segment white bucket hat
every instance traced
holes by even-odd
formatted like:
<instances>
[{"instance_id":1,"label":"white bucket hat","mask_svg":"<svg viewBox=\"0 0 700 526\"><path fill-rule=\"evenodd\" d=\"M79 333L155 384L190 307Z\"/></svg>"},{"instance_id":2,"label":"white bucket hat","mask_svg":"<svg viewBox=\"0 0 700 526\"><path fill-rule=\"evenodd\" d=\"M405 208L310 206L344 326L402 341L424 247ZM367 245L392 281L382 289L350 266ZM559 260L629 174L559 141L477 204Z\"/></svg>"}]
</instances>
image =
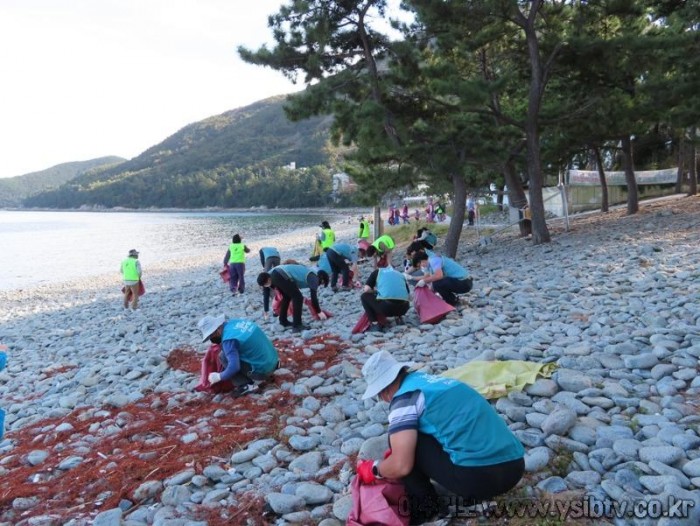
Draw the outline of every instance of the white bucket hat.
<instances>
[{"instance_id":1,"label":"white bucket hat","mask_svg":"<svg viewBox=\"0 0 700 526\"><path fill-rule=\"evenodd\" d=\"M381 351L372 355L363 366L362 373L367 383L367 387L361 399L371 398L375 396L394 381L401 370L405 367L412 367L414 363L406 362L398 362L388 351Z\"/></svg>"},{"instance_id":2,"label":"white bucket hat","mask_svg":"<svg viewBox=\"0 0 700 526\"><path fill-rule=\"evenodd\" d=\"M209 316L205 316L199 321L197 325L201 332L203 337L202 342L206 342L210 337L225 321L225 314L220 315L215 317Z\"/></svg>"}]
</instances>

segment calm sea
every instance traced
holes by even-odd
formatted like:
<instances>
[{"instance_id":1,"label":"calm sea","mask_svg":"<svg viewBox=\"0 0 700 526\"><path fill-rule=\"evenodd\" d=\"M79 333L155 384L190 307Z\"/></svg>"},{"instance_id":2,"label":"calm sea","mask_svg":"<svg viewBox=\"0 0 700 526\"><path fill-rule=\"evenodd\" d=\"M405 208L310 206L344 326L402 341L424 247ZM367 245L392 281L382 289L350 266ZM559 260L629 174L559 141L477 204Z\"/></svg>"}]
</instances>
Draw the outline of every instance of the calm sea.
<instances>
[{"instance_id":1,"label":"calm sea","mask_svg":"<svg viewBox=\"0 0 700 526\"><path fill-rule=\"evenodd\" d=\"M102 212L66 212L0 211L0 266L3 270L0 280L0 289L8 290L95 275L118 270L121 261L132 247L139 250L141 263L146 267L151 263L174 260L220 247L222 259L232 234L240 232L249 243L268 237L277 237L301 228L315 227L319 224L320 214L226 212L156 212L152 213Z\"/></svg>"}]
</instances>

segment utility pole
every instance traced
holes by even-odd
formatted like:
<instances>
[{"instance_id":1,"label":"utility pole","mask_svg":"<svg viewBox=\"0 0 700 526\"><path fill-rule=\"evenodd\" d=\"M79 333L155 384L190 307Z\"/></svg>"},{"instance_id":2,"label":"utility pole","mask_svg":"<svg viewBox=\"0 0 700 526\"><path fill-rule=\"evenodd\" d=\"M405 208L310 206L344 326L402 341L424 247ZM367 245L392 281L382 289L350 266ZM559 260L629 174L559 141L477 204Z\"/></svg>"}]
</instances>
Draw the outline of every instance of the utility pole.
<instances>
[{"instance_id":1,"label":"utility pole","mask_svg":"<svg viewBox=\"0 0 700 526\"><path fill-rule=\"evenodd\" d=\"M380 237L383 233L383 222L381 218L381 209L378 205L373 207L374 226L373 231L374 229L374 238L375 240Z\"/></svg>"}]
</instances>

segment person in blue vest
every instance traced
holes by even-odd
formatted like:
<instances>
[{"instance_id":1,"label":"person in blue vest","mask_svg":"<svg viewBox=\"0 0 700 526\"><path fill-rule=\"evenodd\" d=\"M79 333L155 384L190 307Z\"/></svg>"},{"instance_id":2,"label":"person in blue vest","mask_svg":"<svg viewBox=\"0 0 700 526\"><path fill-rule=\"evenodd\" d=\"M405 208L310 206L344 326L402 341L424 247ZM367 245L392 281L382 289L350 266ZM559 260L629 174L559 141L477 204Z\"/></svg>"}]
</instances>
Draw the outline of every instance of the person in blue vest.
<instances>
[{"instance_id":1,"label":"person in blue vest","mask_svg":"<svg viewBox=\"0 0 700 526\"><path fill-rule=\"evenodd\" d=\"M331 288L335 293L339 290L337 286L338 276L342 275L342 290L347 291L352 290L350 283L350 265L355 266L354 271L356 271L357 257L357 247L346 243L335 243L324 251L326 255L331 268L330 281Z\"/></svg>"},{"instance_id":2,"label":"person in blue vest","mask_svg":"<svg viewBox=\"0 0 700 526\"><path fill-rule=\"evenodd\" d=\"M410 292L406 279L402 273L388 267L374 270L367 279L363 293L360 298L364 310L371 323L368 331L382 331L385 327L378 321L378 315L385 317L402 316L407 312L410 306L409 296Z\"/></svg>"},{"instance_id":3,"label":"person in blue vest","mask_svg":"<svg viewBox=\"0 0 700 526\"><path fill-rule=\"evenodd\" d=\"M208 379L211 384L215 384L221 381L231 381L235 387L233 395L237 397L257 390L260 382L270 377L279 366L279 356L273 344L260 328L252 321L244 319L231 319L227 321L224 314L215 317L205 316L197 323L202 335L202 342L210 341L215 344L220 344L222 348L220 358L224 368L221 372L213 372L208 375Z\"/></svg>"},{"instance_id":4,"label":"person in blue vest","mask_svg":"<svg viewBox=\"0 0 700 526\"><path fill-rule=\"evenodd\" d=\"M279 265L281 261L280 254L277 248L273 247L262 247L259 251L259 253L261 264L265 272L269 272L273 268Z\"/></svg>"},{"instance_id":5,"label":"person in blue vest","mask_svg":"<svg viewBox=\"0 0 700 526\"><path fill-rule=\"evenodd\" d=\"M361 370L367 386L362 399L376 398L389 404L389 447L382 461L366 460L358 464L357 473L362 484L373 484L378 478L401 479L405 487L411 516L411 524L421 524L446 511L446 501L439 498L431 479L462 499L465 506L491 499L512 489L524 474L524 447L486 399L466 384L454 379L412 371L410 363L400 363L390 353L382 350L370 356Z\"/></svg>"},{"instance_id":6,"label":"person in blue vest","mask_svg":"<svg viewBox=\"0 0 700 526\"><path fill-rule=\"evenodd\" d=\"M250 252L249 248L243 244L240 234L236 234L232 237L232 241L225 255L223 263L225 267L228 266L229 270L229 284L231 292L235 295L239 293L243 294L245 290L245 254Z\"/></svg>"},{"instance_id":7,"label":"person in blue vest","mask_svg":"<svg viewBox=\"0 0 700 526\"><path fill-rule=\"evenodd\" d=\"M283 264L274 268L269 272L261 272L256 279L259 286L266 288L276 288L282 295L280 306L279 322L284 327L292 327L293 332L300 332L311 327L302 324L303 295L300 289L309 289L312 306L321 320L327 319L326 314L321 310L318 300L317 290L320 285L327 287L329 282L329 276L325 271L312 269L300 264ZM293 323L288 322L287 311L291 301L293 308Z\"/></svg>"},{"instance_id":8,"label":"person in blue vest","mask_svg":"<svg viewBox=\"0 0 700 526\"><path fill-rule=\"evenodd\" d=\"M434 292L440 294L444 301L453 306L460 305L457 295L469 292L473 286L473 281L468 270L449 257L439 255L427 248L423 241L416 241L409 246L406 253L412 256L412 268L423 272L420 276L410 271L406 274L407 279L417 281L416 286L422 286L431 285Z\"/></svg>"},{"instance_id":9,"label":"person in blue vest","mask_svg":"<svg viewBox=\"0 0 700 526\"><path fill-rule=\"evenodd\" d=\"M273 268L281 264L279 250L273 247L262 247L259 251L261 265L266 273L268 272ZM270 288L263 288L263 303L264 319L267 320L268 316L270 301Z\"/></svg>"}]
</instances>

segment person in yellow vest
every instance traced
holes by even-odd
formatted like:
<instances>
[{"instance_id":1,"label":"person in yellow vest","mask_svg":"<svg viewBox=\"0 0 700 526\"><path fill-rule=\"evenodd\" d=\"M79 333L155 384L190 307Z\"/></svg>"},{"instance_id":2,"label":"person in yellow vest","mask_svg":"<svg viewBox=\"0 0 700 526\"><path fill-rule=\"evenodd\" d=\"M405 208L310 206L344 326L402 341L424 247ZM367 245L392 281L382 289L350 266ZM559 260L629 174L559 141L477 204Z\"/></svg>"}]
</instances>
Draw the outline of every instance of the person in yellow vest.
<instances>
[{"instance_id":1,"label":"person in yellow vest","mask_svg":"<svg viewBox=\"0 0 700 526\"><path fill-rule=\"evenodd\" d=\"M330 248L335 242L335 233L332 229L328 221L323 221L320 226L322 230L317 236L317 239L321 246L321 250L325 252L325 249Z\"/></svg>"},{"instance_id":2,"label":"person in yellow vest","mask_svg":"<svg viewBox=\"0 0 700 526\"><path fill-rule=\"evenodd\" d=\"M245 268L245 254L250 252L249 248L243 244L240 234L235 234L224 258L224 266L228 266L229 270L229 284L231 292L235 295L238 293L243 294L245 290L245 282L244 278Z\"/></svg>"},{"instance_id":3,"label":"person in yellow vest","mask_svg":"<svg viewBox=\"0 0 700 526\"><path fill-rule=\"evenodd\" d=\"M391 255L396 243L391 236L384 234L378 238L367 248L366 252L367 256L375 258L375 268L386 267L391 267Z\"/></svg>"},{"instance_id":4,"label":"person in yellow vest","mask_svg":"<svg viewBox=\"0 0 700 526\"><path fill-rule=\"evenodd\" d=\"M123 307L128 308L130 300L132 309L136 309L138 305L139 291L139 284L142 274L141 264L138 260L139 253L136 249L131 249L128 254L127 258L123 260L120 267L123 279L124 289Z\"/></svg>"},{"instance_id":5,"label":"person in yellow vest","mask_svg":"<svg viewBox=\"0 0 700 526\"><path fill-rule=\"evenodd\" d=\"M361 216L359 222L359 227L358 240L364 240L369 242L370 234L370 224L364 216Z\"/></svg>"}]
</instances>

